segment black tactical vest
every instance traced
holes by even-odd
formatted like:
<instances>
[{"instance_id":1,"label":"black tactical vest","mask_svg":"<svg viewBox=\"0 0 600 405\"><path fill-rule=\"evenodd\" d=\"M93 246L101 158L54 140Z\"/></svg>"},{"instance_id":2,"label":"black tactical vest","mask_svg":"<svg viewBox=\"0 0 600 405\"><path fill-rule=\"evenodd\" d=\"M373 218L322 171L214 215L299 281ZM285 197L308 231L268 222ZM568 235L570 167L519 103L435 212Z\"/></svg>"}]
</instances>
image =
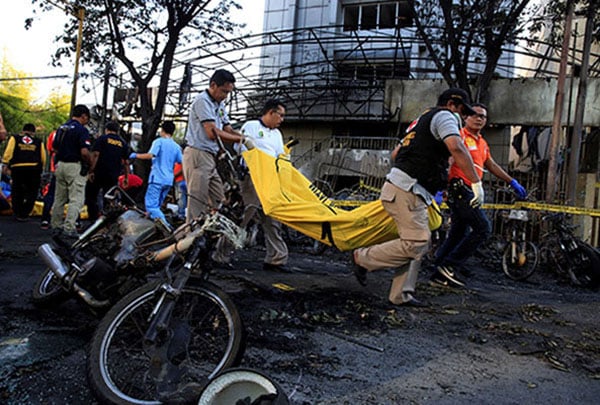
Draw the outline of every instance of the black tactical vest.
<instances>
[{"instance_id":1,"label":"black tactical vest","mask_svg":"<svg viewBox=\"0 0 600 405\"><path fill-rule=\"evenodd\" d=\"M448 167L448 160L450 153L443 141L436 139L430 131L430 126L433 116L444 108L436 107L426 111L418 118L409 125L405 136L401 141L402 146L399 151L394 162L394 166L416 179L428 191L433 194L440 190L445 189L447 185Z\"/></svg>"}]
</instances>

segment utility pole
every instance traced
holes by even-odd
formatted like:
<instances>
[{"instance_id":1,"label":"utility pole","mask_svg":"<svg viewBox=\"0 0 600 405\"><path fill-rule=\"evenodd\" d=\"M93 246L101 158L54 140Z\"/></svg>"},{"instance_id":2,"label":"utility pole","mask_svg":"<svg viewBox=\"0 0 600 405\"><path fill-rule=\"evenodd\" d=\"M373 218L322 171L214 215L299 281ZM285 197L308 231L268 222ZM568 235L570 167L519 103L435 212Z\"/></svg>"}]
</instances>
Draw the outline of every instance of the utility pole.
<instances>
[{"instance_id":1,"label":"utility pole","mask_svg":"<svg viewBox=\"0 0 600 405\"><path fill-rule=\"evenodd\" d=\"M107 105L109 86L111 67L111 63L107 60L106 62L104 80L103 90L102 107L101 112L102 110L101 117L99 127L99 133L100 135L104 134L106 115L107 117L107 109L108 111Z\"/></svg>"},{"instance_id":2,"label":"utility pole","mask_svg":"<svg viewBox=\"0 0 600 405\"><path fill-rule=\"evenodd\" d=\"M549 163L547 175L546 194L546 202L552 203L555 195L557 183L558 156L562 127L562 116L564 100L564 92L567 62L568 56L574 5L572 0L568 0L567 3L566 17L559 69L553 119L552 132L549 153Z\"/></svg>"},{"instance_id":3,"label":"utility pole","mask_svg":"<svg viewBox=\"0 0 600 405\"><path fill-rule=\"evenodd\" d=\"M586 20L582 58L582 64L580 73L578 91L570 153L568 171L568 194L567 192L568 201L571 205L575 205L576 201L576 190L579 167L579 162L582 138L584 113L587 94L589 60L594 24L594 8L589 5L586 14Z\"/></svg>"},{"instance_id":4,"label":"utility pole","mask_svg":"<svg viewBox=\"0 0 600 405\"><path fill-rule=\"evenodd\" d=\"M83 30L83 23L85 14L85 10L83 7L79 7L76 15L74 14L78 19L78 34L76 46L75 69L74 73L73 82L72 94L71 99L71 108L70 112L71 116L76 102L77 88L77 84L79 76L79 65L81 50Z\"/></svg>"},{"instance_id":5,"label":"utility pole","mask_svg":"<svg viewBox=\"0 0 600 405\"><path fill-rule=\"evenodd\" d=\"M74 7L66 0L58 0L59 2L64 4L65 8L51 1L49 3L58 8L74 16L78 19L78 33L76 45L76 50L74 71L72 91L70 107L70 116L72 116L73 110L76 103L77 89L77 84L79 76L79 64L81 51L83 31L83 25L85 14L85 7L80 7L75 11Z\"/></svg>"}]
</instances>

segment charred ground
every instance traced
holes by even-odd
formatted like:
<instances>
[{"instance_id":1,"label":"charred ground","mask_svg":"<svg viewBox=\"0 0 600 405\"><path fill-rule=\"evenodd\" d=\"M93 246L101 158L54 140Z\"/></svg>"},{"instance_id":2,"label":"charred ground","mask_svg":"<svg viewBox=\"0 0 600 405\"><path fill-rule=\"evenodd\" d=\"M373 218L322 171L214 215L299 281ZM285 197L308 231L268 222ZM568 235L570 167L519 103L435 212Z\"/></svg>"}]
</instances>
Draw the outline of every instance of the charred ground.
<instances>
[{"instance_id":1,"label":"charred ground","mask_svg":"<svg viewBox=\"0 0 600 405\"><path fill-rule=\"evenodd\" d=\"M600 392L600 329L597 315L599 299L598 292L573 288L542 268L528 282L515 282L506 278L498 266L482 258L474 258L468 289L460 290L432 287L427 282L429 271L424 269L417 286L419 298L432 304L427 308L397 308L388 304L386 298L392 273L385 271L369 274L367 288L360 287L351 274L347 255L330 249L320 256L293 246L291 256L292 273L273 273L262 270L263 250L256 248L235 252L235 270L216 269L212 279L232 296L246 327L246 350L240 366L257 370L276 380L284 389L292 404L321 404L487 403L594 403ZM98 320L73 300L53 309L37 309L30 301L31 289L43 266L35 254L36 247L48 238L49 233L38 229L37 223L16 223L4 216L0 221L0 278L2 287L0 297L0 402L12 404L73 403L95 403L85 381L85 347Z\"/></svg>"}]
</instances>

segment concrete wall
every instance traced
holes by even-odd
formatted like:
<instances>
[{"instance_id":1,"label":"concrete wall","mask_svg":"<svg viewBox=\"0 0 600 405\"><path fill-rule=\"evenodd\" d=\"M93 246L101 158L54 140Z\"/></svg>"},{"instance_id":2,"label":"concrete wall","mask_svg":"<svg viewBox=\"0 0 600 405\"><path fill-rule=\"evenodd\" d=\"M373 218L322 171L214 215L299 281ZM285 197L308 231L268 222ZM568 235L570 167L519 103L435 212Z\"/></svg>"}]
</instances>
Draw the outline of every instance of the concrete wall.
<instances>
[{"instance_id":1,"label":"concrete wall","mask_svg":"<svg viewBox=\"0 0 600 405\"><path fill-rule=\"evenodd\" d=\"M491 99L488 105L494 124L507 124L552 126L557 84L557 79L529 79L495 79L490 86ZM435 105L439 94L448 87L444 80L390 80L386 82L385 105L394 114L394 120L406 123L410 122L426 108ZM584 126L600 126L600 78L589 78L584 116ZM571 85L571 80L567 80L565 88L565 104L563 112L563 125L568 118L567 107ZM573 92L570 116L572 122L575 112L575 101L577 93L578 83L577 78L573 83Z\"/></svg>"}]
</instances>

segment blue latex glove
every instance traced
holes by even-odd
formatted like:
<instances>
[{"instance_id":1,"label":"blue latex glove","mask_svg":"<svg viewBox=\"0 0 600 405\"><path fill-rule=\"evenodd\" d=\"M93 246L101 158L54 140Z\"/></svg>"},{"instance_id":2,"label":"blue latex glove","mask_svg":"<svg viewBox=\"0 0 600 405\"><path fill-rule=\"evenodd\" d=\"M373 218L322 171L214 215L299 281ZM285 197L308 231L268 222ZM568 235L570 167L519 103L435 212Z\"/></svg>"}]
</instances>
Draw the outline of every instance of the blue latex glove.
<instances>
[{"instance_id":1,"label":"blue latex glove","mask_svg":"<svg viewBox=\"0 0 600 405\"><path fill-rule=\"evenodd\" d=\"M444 193L443 191L438 191L434 196L433 198L439 206L440 205L441 205L443 201Z\"/></svg>"},{"instance_id":2,"label":"blue latex glove","mask_svg":"<svg viewBox=\"0 0 600 405\"><path fill-rule=\"evenodd\" d=\"M527 197L527 192L525 188L515 179L512 179L510 183L509 183L517 195L520 199L526 199Z\"/></svg>"},{"instance_id":3,"label":"blue latex glove","mask_svg":"<svg viewBox=\"0 0 600 405\"><path fill-rule=\"evenodd\" d=\"M129 159L136 159L137 157L137 153L133 152L129 155Z\"/></svg>"}]
</instances>

